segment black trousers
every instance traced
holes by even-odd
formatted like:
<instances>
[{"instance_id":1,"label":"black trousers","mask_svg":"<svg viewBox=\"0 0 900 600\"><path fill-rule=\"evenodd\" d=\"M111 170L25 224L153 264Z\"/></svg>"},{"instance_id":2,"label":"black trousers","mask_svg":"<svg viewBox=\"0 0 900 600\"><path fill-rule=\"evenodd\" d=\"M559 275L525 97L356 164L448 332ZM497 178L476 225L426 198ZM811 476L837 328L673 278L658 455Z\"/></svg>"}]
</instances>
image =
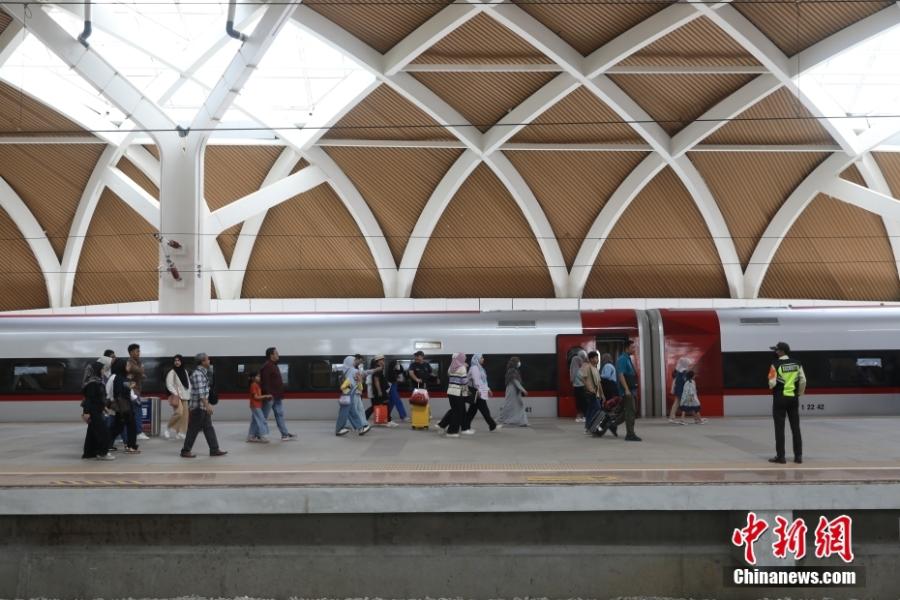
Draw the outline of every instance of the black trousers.
<instances>
[{"instance_id":1,"label":"black trousers","mask_svg":"<svg viewBox=\"0 0 900 600\"><path fill-rule=\"evenodd\" d=\"M99 409L89 409L90 420L88 424L84 445L82 458L93 458L106 455L110 446L110 438L103 411Z\"/></svg>"},{"instance_id":2,"label":"black trousers","mask_svg":"<svg viewBox=\"0 0 900 600\"><path fill-rule=\"evenodd\" d=\"M117 412L115 416L115 421L111 431L109 433L109 444L111 448L114 442L124 429L126 433L126 447L136 449L137 447L137 429L133 412L129 411L127 412Z\"/></svg>"},{"instance_id":3,"label":"black trousers","mask_svg":"<svg viewBox=\"0 0 900 600\"><path fill-rule=\"evenodd\" d=\"M786 416L790 425L792 437L794 457L802 457L802 442L799 419L799 397L786 397L776 393L773 397L773 417L775 430L776 450L776 457L785 458L785 434L784 427Z\"/></svg>"},{"instance_id":4,"label":"black trousers","mask_svg":"<svg viewBox=\"0 0 900 600\"><path fill-rule=\"evenodd\" d=\"M198 435L202 431L204 435L210 451L212 453L219 450L216 433L212 423L212 417L206 410L200 408L189 411L189 421L185 441L182 452L186 453L190 452L195 442Z\"/></svg>"},{"instance_id":5,"label":"black trousers","mask_svg":"<svg viewBox=\"0 0 900 600\"><path fill-rule=\"evenodd\" d=\"M471 394L468 400L469 406L468 410L465 415L462 429L467 430L471 428L472 421L478 412L481 413L490 430L493 431L497 425L492 417L488 406L485 400L476 392L470 389Z\"/></svg>"},{"instance_id":6,"label":"black trousers","mask_svg":"<svg viewBox=\"0 0 900 600\"><path fill-rule=\"evenodd\" d=\"M583 416L585 415L588 409L586 388L583 386L573 387L577 414Z\"/></svg>"},{"instance_id":7,"label":"black trousers","mask_svg":"<svg viewBox=\"0 0 900 600\"><path fill-rule=\"evenodd\" d=\"M440 423L440 427L447 429L447 433L454 434L459 433L466 421L466 401L465 397L452 395L448 395L448 399L450 403L450 410L445 414Z\"/></svg>"}]
</instances>

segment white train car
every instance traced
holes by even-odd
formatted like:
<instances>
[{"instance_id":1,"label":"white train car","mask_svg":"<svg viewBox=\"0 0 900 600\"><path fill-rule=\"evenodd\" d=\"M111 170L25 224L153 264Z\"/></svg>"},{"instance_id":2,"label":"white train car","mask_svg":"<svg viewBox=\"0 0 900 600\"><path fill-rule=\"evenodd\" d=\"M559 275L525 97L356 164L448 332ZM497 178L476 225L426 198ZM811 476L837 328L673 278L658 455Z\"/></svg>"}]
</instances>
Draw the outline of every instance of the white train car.
<instances>
[{"instance_id":1,"label":"white train car","mask_svg":"<svg viewBox=\"0 0 900 600\"><path fill-rule=\"evenodd\" d=\"M147 369L145 395L165 395L163 381L174 354L181 353L191 362L194 354L205 351L213 357L217 390L222 400L216 416L221 420L247 418L247 375L262 366L265 347L278 347L286 386L286 410L290 419L331 419L337 411L335 368L347 354L386 355L388 360L409 361L416 350L425 351L436 375L429 385L436 414L446 409L446 372L452 352L484 353L494 398L490 402L495 411L502 402L504 373L509 357L520 356L531 415L574 417L575 407L567 366L572 354L582 348L618 355L631 338L639 349L634 359L639 373L639 411L644 417L665 415L672 400L668 392L677 359L685 357L692 363L706 416L767 415L772 410L765 377L774 354L768 348L780 340L792 345L792 354L803 362L810 384L801 406L806 414L900 415L900 308L764 309L466 313L163 315L109 316L7 316L0 319L0 421L70 421L77 417L83 367L108 348L125 357L128 344L139 343Z\"/></svg>"}]
</instances>

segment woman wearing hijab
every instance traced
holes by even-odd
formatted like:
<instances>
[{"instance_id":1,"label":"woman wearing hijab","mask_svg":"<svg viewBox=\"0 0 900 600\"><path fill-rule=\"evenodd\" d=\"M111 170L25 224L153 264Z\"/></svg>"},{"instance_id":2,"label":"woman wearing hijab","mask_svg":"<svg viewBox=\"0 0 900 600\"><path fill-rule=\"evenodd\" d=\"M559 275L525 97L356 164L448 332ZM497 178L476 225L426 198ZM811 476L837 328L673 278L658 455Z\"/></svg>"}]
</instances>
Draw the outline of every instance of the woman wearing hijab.
<instances>
[{"instance_id":1,"label":"woman wearing hijab","mask_svg":"<svg viewBox=\"0 0 900 600\"><path fill-rule=\"evenodd\" d=\"M459 437L459 433L465 421L466 413L466 401L469 396L469 391L465 353L454 353L448 372L448 387L447 392L450 408L439 423L439 431L445 430L448 437Z\"/></svg>"},{"instance_id":2,"label":"woman wearing hijab","mask_svg":"<svg viewBox=\"0 0 900 600\"><path fill-rule=\"evenodd\" d=\"M173 367L166 375L166 388L170 394L169 403L173 410L172 415L162 435L167 439L174 435L179 439L184 439L187 428L189 411L188 406L191 395L191 389L189 376L184 364L182 355L176 354L173 359Z\"/></svg>"},{"instance_id":3,"label":"woman wearing hijab","mask_svg":"<svg viewBox=\"0 0 900 600\"><path fill-rule=\"evenodd\" d=\"M140 453L137 443L137 430L134 415L132 411L132 391L130 383L127 378L126 361L118 357L112 364L111 371L112 375L107 382L107 396L116 415L110 438L114 440L125 430L127 434L125 452L132 454Z\"/></svg>"},{"instance_id":4,"label":"woman wearing hijab","mask_svg":"<svg viewBox=\"0 0 900 600\"><path fill-rule=\"evenodd\" d=\"M85 381L82 389L84 396L82 404L82 418L88 426L83 449L82 459L112 460L116 458L109 453L110 439L104 416L104 412L107 403L106 394L101 378L104 362L97 361L90 364L86 374Z\"/></svg>"},{"instance_id":5,"label":"woman wearing hijab","mask_svg":"<svg viewBox=\"0 0 900 600\"><path fill-rule=\"evenodd\" d=\"M504 405L501 409L498 420L505 425L528 427L528 421L523 397L528 395L523 385L520 370L521 362L518 356L514 356L509 360L505 377L506 392Z\"/></svg>"},{"instance_id":6,"label":"woman wearing hijab","mask_svg":"<svg viewBox=\"0 0 900 600\"><path fill-rule=\"evenodd\" d=\"M587 360L587 352L583 349L579 349L576 355L572 357L569 370L570 380L573 387L577 413L576 418L576 422L585 422L585 417L587 396L583 379L583 371L582 367Z\"/></svg>"},{"instance_id":7,"label":"woman wearing hijab","mask_svg":"<svg viewBox=\"0 0 900 600\"><path fill-rule=\"evenodd\" d=\"M365 435L372 427L365 421L360 391L362 373L357 369L355 356L348 356L343 361L342 370L340 407L335 430L337 436L343 436L349 433L350 429L346 427L347 423L361 435Z\"/></svg>"},{"instance_id":8,"label":"woman wearing hijab","mask_svg":"<svg viewBox=\"0 0 900 600\"><path fill-rule=\"evenodd\" d=\"M484 360L483 355L479 353L473 355L468 373L468 382L471 404L466 414L462 434L473 434L475 430L471 428L471 423L477 412L481 413L488 425L491 432L495 431L503 426L493 421L486 399L490 397L490 391L487 381L486 373L483 366Z\"/></svg>"}]
</instances>

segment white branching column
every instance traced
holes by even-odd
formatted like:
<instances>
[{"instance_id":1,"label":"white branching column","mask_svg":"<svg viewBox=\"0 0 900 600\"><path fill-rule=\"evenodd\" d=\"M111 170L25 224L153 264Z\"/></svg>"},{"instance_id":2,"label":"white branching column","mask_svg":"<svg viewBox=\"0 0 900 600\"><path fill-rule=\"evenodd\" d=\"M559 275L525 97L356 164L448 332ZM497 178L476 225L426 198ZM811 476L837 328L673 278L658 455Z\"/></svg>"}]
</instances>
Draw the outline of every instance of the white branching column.
<instances>
[{"instance_id":1,"label":"white branching column","mask_svg":"<svg viewBox=\"0 0 900 600\"><path fill-rule=\"evenodd\" d=\"M181 313L208 312L210 308L211 288L211 270L205 237L206 207L203 188L205 136L195 133L181 137L176 133L167 133L157 137L160 154L160 232L164 239L160 246L160 264L166 269L168 258L174 265L177 275L167 269L162 272L159 285L159 310L163 313ZM164 240L173 240L182 247L176 248L167 245Z\"/></svg>"}]
</instances>

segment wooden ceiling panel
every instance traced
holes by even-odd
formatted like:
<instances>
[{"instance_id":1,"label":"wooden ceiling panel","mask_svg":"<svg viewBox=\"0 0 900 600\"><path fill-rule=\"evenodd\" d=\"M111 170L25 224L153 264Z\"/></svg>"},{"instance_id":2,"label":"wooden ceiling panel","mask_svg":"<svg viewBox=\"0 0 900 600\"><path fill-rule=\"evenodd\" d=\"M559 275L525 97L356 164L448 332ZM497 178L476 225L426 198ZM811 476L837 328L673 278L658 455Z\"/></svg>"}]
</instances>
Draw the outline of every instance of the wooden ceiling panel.
<instances>
[{"instance_id":1,"label":"wooden ceiling panel","mask_svg":"<svg viewBox=\"0 0 900 600\"><path fill-rule=\"evenodd\" d=\"M665 2L625 1L618 3L584 2L584 0L563 0L552 2L536 2L532 0L512 0L519 6L553 31L585 56L669 5Z\"/></svg>"},{"instance_id":2,"label":"wooden ceiling panel","mask_svg":"<svg viewBox=\"0 0 900 600\"><path fill-rule=\"evenodd\" d=\"M658 66L662 65L675 66L756 66L760 63L732 38L708 19L704 17L692 21L628 57L619 64L625 66Z\"/></svg>"},{"instance_id":3,"label":"wooden ceiling panel","mask_svg":"<svg viewBox=\"0 0 900 600\"><path fill-rule=\"evenodd\" d=\"M688 155L707 183L724 217L734 241L743 269L747 266L753 251L769 222L790 194L816 166L826 158L827 154L809 153L730 153L694 152Z\"/></svg>"},{"instance_id":4,"label":"wooden ceiling panel","mask_svg":"<svg viewBox=\"0 0 900 600\"><path fill-rule=\"evenodd\" d=\"M584 294L586 298L611 297L649 298L664 297L728 297L729 293L721 262L708 228L690 196L671 169L666 168L635 198L614 227L602 248L585 287Z\"/></svg>"},{"instance_id":5,"label":"wooden ceiling panel","mask_svg":"<svg viewBox=\"0 0 900 600\"><path fill-rule=\"evenodd\" d=\"M58 258L62 257L72 221L85 187L104 147L100 145L59 145L55 144L25 145L14 145L0 144L0 174L22 199L45 231Z\"/></svg>"},{"instance_id":6,"label":"wooden ceiling panel","mask_svg":"<svg viewBox=\"0 0 900 600\"><path fill-rule=\"evenodd\" d=\"M158 296L159 276L158 270L160 266L158 244L153 235L156 230L108 189L102 193L85 239L74 285L72 303L76 306L156 300Z\"/></svg>"},{"instance_id":7,"label":"wooden ceiling panel","mask_svg":"<svg viewBox=\"0 0 900 600\"><path fill-rule=\"evenodd\" d=\"M749 108L706 138L705 143L716 144L834 144L833 139L790 90L781 88Z\"/></svg>"},{"instance_id":8,"label":"wooden ceiling panel","mask_svg":"<svg viewBox=\"0 0 900 600\"><path fill-rule=\"evenodd\" d=\"M400 263L409 238L420 215L433 191L462 151L457 149L368 148L332 147L327 149L328 154L338 163L365 199L382 228L396 263Z\"/></svg>"},{"instance_id":9,"label":"wooden ceiling panel","mask_svg":"<svg viewBox=\"0 0 900 600\"><path fill-rule=\"evenodd\" d=\"M72 121L18 89L0 81L0 135L25 136L35 136L40 135L57 136L88 135L87 131Z\"/></svg>"},{"instance_id":10,"label":"wooden ceiling panel","mask_svg":"<svg viewBox=\"0 0 900 600\"><path fill-rule=\"evenodd\" d=\"M875 301L900 300L900 286L891 248L880 216L820 194L798 218L776 253L760 290L760 297Z\"/></svg>"},{"instance_id":11,"label":"wooden ceiling panel","mask_svg":"<svg viewBox=\"0 0 900 600\"><path fill-rule=\"evenodd\" d=\"M12 17L11 17L6 13L0 10L0 32L1 34L12 21Z\"/></svg>"},{"instance_id":12,"label":"wooden ceiling panel","mask_svg":"<svg viewBox=\"0 0 900 600\"><path fill-rule=\"evenodd\" d=\"M613 144L642 143L642 139L629 124L623 123L621 117L593 94L582 87L572 92L539 116L511 139L512 142L533 143L609 143Z\"/></svg>"},{"instance_id":13,"label":"wooden ceiling panel","mask_svg":"<svg viewBox=\"0 0 900 600\"><path fill-rule=\"evenodd\" d=\"M323 184L269 210L257 238L244 280L242 298L308 298L383 297L383 289L375 264L364 238L352 217L330 186Z\"/></svg>"},{"instance_id":14,"label":"wooden ceiling panel","mask_svg":"<svg viewBox=\"0 0 900 600\"><path fill-rule=\"evenodd\" d=\"M156 185L144 172L139 169L128 159L123 157L115 167L121 171L130 178L149 194L158 200L159 198L159 189Z\"/></svg>"},{"instance_id":15,"label":"wooden ceiling panel","mask_svg":"<svg viewBox=\"0 0 900 600\"><path fill-rule=\"evenodd\" d=\"M856 165L852 165L841 174L840 173L840 177L844 179L852 182L862 186L866 186L865 181L861 174Z\"/></svg>"},{"instance_id":16,"label":"wooden ceiling panel","mask_svg":"<svg viewBox=\"0 0 900 600\"><path fill-rule=\"evenodd\" d=\"M645 157L647 153L631 152L616 153L608 152L571 152L507 151L506 155L523 176L544 210L562 249L567 268L571 268L582 242L588 233L594 219L623 180Z\"/></svg>"},{"instance_id":17,"label":"wooden ceiling panel","mask_svg":"<svg viewBox=\"0 0 900 600\"><path fill-rule=\"evenodd\" d=\"M414 60L413 63L432 64L513 64L546 63L552 62L548 57L492 18L484 14L480 14L452 32Z\"/></svg>"},{"instance_id":18,"label":"wooden ceiling panel","mask_svg":"<svg viewBox=\"0 0 900 600\"><path fill-rule=\"evenodd\" d=\"M873 155L882 172L895 198L900 198L900 153L890 152L878 152Z\"/></svg>"},{"instance_id":19,"label":"wooden ceiling panel","mask_svg":"<svg viewBox=\"0 0 900 600\"><path fill-rule=\"evenodd\" d=\"M707 110L751 80L753 76L730 74L726 75L617 75L609 77L616 83L671 135L675 134L700 116Z\"/></svg>"},{"instance_id":20,"label":"wooden ceiling panel","mask_svg":"<svg viewBox=\"0 0 900 600\"><path fill-rule=\"evenodd\" d=\"M505 188L489 168L482 164L472 174L455 195L435 228L421 261L412 290L412 296L417 298L438 297L554 297L554 291L545 261L532 231L518 207Z\"/></svg>"},{"instance_id":21,"label":"wooden ceiling panel","mask_svg":"<svg viewBox=\"0 0 900 600\"><path fill-rule=\"evenodd\" d=\"M204 173L205 197L211 211L227 205L259 189L283 149L277 146L248 146L210 145L206 147ZM217 239L226 261L230 261L242 226L238 224L224 231Z\"/></svg>"},{"instance_id":22,"label":"wooden ceiling panel","mask_svg":"<svg viewBox=\"0 0 900 600\"><path fill-rule=\"evenodd\" d=\"M418 27L449 4L451 0L404 0L400 2L386 2L382 0L363 0L351 3L344 0L317 0L305 5L324 16L381 53L385 53L411 33Z\"/></svg>"},{"instance_id":23,"label":"wooden ceiling panel","mask_svg":"<svg viewBox=\"0 0 900 600\"><path fill-rule=\"evenodd\" d=\"M364 139L426 141L433 140L451 140L455 137L424 112L386 85L380 85L342 118L323 137L334 139Z\"/></svg>"},{"instance_id":24,"label":"wooden ceiling panel","mask_svg":"<svg viewBox=\"0 0 900 600\"><path fill-rule=\"evenodd\" d=\"M502 73L470 72L468 73L413 73L415 77L461 113L465 119L483 132L557 75L553 73L532 72L526 73Z\"/></svg>"},{"instance_id":25,"label":"wooden ceiling panel","mask_svg":"<svg viewBox=\"0 0 900 600\"><path fill-rule=\"evenodd\" d=\"M778 46L786 55L790 57L848 26L894 3L882 0L870 2L856 0L840 1L804 1L776 3L766 0L745 0L734 4L735 8L754 24Z\"/></svg>"},{"instance_id":26,"label":"wooden ceiling panel","mask_svg":"<svg viewBox=\"0 0 900 600\"><path fill-rule=\"evenodd\" d=\"M0 286L4 290L0 297L0 311L24 310L49 307L49 302L45 282L39 265L27 242L23 238L22 233L4 210L0 209L0 269Z\"/></svg>"},{"instance_id":27,"label":"wooden ceiling panel","mask_svg":"<svg viewBox=\"0 0 900 600\"><path fill-rule=\"evenodd\" d=\"M225 206L259 189L271 168L283 149L277 146L250 145L246 146L220 145L208 145L205 151L204 176L205 197L211 211Z\"/></svg>"}]
</instances>

